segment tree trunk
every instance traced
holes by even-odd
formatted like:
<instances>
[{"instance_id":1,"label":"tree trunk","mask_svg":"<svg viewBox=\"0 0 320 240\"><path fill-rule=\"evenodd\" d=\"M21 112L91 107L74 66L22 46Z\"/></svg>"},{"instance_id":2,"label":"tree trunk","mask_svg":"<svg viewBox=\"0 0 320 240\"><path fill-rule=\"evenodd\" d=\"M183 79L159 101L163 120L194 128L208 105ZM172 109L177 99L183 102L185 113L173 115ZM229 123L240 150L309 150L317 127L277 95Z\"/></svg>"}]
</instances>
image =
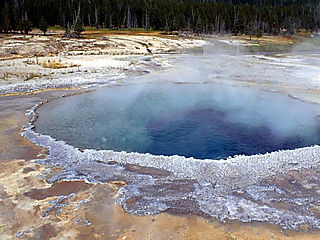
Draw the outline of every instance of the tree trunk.
<instances>
[{"instance_id":1,"label":"tree trunk","mask_svg":"<svg viewBox=\"0 0 320 240\"><path fill-rule=\"evenodd\" d=\"M71 38L69 37L71 37L70 24L68 21L66 28L65 37Z\"/></svg>"},{"instance_id":2,"label":"tree trunk","mask_svg":"<svg viewBox=\"0 0 320 240\"><path fill-rule=\"evenodd\" d=\"M89 12L88 14L88 21L90 28L91 26L91 17Z\"/></svg>"},{"instance_id":3,"label":"tree trunk","mask_svg":"<svg viewBox=\"0 0 320 240\"><path fill-rule=\"evenodd\" d=\"M110 13L109 20L109 26L110 30L111 30L113 26L112 25L112 15Z\"/></svg>"},{"instance_id":4,"label":"tree trunk","mask_svg":"<svg viewBox=\"0 0 320 240\"><path fill-rule=\"evenodd\" d=\"M128 6L127 19L127 28L130 29L131 27L131 16L130 5Z\"/></svg>"},{"instance_id":5,"label":"tree trunk","mask_svg":"<svg viewBox=\"0 0 320 240\"><path fill-rule=\"evenodd\" d=\"M81 6L79 1L78 11L74 20L73 27L74 30L75 26L79 19L80 16Z\"/></svg>"},{"instance_id":6,"label":"tree trunk","mask_svg":"<svg viewBox=\"0 0 320 240\"><path fill-rule=\"evenodd\" d=\"M148 12L146 9L145 18L145 30L147 30L148 32L149 26L149 17Z\"/></svg>"},{"instance_id":7,"label":"tree trunk","mask_svg":"<svg viewBox=\"0 0 320 240\"><path fill-rule=\"evenodd\" d=\"M95 4L95 22L96 30L98 30L98 10Z\"/></svg>"}]
</instances>

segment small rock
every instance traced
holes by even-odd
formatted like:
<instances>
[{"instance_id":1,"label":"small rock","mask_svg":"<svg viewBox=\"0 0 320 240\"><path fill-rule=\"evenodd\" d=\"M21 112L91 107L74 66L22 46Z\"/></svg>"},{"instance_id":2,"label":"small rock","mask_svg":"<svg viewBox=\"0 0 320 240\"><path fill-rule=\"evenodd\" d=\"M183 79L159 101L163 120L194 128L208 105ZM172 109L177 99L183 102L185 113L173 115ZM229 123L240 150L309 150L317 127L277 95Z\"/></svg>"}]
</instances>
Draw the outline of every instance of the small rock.
<instances>
[{"instance_id":1,"label":"small rock","mask_svg":"<svg viewBox=\"0 0 320 240\"><path fill-rule=\"evenodd\" d=\"M18 232L17 235L16 233L14 237L20 237L25 233L23 232Z\"/></svg>"},{"instance_id":2,"label":"small rock","mask_svg":"<svg viewBox=\"0 0 320 240\"><path fill-rule=\"evenodd\" d=\"M148 61L146 62L152 61L152 57L145 57L144 56L143 61Z\"/></svg>"},{"instance_id":3,"label":"small rock","mask_svg":"<svg viewBox=\"0 0 320 240\"><path fill-rule=\"evenodd\" d=\"M90 226L91 224L87 219L83 219L83 222L85 226Z\"/></svg>"}]
</instances>

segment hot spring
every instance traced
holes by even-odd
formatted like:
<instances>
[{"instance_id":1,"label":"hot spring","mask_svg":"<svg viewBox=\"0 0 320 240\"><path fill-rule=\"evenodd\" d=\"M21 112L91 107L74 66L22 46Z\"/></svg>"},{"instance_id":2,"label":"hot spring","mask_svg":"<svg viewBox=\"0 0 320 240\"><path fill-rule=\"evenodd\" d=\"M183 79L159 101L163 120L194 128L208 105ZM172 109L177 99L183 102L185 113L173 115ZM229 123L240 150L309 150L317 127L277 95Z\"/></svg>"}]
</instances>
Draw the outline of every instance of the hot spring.
<instances>
[{"instance_id":1,"label":"hot spring","mask_svg":"<svg viewBox=\"0 0 320 240\"><path fill-rule=\"evenodd\" d=\"M241 154L249 155L274 151L282 149L293 149L320 143L320 123L319 119L320 109L318 105L304 102L291 98L284 94L276 92L269 92L246 87L235 86L213 83L176 83L160 81L156 82L103 88L93 92L52 100L38 109L39 117L35 125L36 131L42 134L49 135L58 140L63 140L69 144L82 149L108 149L118 151L149 153L156 155L178 155L203 159L220 159Z\"/></svg>"}]
</instances>

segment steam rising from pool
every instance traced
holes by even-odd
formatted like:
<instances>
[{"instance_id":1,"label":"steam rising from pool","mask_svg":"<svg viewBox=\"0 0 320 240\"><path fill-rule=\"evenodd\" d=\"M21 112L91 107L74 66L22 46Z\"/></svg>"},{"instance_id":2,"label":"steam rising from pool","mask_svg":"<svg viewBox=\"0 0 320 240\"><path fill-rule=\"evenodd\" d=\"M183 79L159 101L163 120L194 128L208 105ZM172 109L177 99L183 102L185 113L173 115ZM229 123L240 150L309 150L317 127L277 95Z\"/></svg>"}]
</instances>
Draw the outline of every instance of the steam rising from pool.
<instances>
[{"instance_id":1,"label":"steam rising from pool","mask_svg":"<svg viewBox=\"0 0 320 240\"><path fill-rule=\"evenodd\" d=\"M252 88L231 86L212 83L190 83L178 84L165 81L158 81L153 83L105 88L95 92L68 97L68 101L57 99L46 104L38 110L39 118L36 124L36 131L51 136L79 148L104 149L110 149L118 151L149 153L157 155L179 155L203 159L218 159L241 154L249 155L274 151L280 149L293 149L319 143L320 137L318 116L320 112L319 106L299 101L279 93L262 91Z\"/></svg>"}]
</instances>

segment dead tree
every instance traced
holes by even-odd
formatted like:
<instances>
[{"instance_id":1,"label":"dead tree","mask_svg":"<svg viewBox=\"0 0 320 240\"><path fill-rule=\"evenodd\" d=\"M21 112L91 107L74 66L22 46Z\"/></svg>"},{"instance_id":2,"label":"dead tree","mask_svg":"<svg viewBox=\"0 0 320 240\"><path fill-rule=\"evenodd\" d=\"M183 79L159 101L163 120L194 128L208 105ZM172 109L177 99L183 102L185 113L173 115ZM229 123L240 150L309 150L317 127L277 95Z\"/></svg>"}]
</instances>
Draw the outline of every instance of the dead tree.
<instances>
[{"instance_id":1,"label":"dead tree","mask_svg":"<svg viewBox=\"0 0 320 240\"><path fill-rule=\"evenodd\" d=\"M81 8L80 2L79 2L77 14L76 12L75 15L76 17L74 19L73 24L73 28L74 30L75 26L79 20Z\"/></svg>"},{"instance_id":2,"label":"dead tree","mask_svg":"<svg viewBox=\"0 0 320 240\"><path fill-rule=\"evenodd\" d=\"M131 16L130 5L128 6L127 17L127 28L130 29L131 27Z\"/></svg>"},{"instance_id":3,"label":"dead tree","mask_svg":"<svg viewBox=\"0 0 320 240\"><path fill-rule=\"evenodd\" d=\"M146 9L145 16L145 30L148 30L149 28L149 17L148 12Z\"/></svg>"},{"instance_id":4,"label":"dead tree","mask_svg":"<svg viewBox=\"0 0 320 240\"><path fill-rule=\"evenodd\" d=\"M97 31L98 29L98 10L95 4L95 25Z\"/></svg>"}]
</instances>

